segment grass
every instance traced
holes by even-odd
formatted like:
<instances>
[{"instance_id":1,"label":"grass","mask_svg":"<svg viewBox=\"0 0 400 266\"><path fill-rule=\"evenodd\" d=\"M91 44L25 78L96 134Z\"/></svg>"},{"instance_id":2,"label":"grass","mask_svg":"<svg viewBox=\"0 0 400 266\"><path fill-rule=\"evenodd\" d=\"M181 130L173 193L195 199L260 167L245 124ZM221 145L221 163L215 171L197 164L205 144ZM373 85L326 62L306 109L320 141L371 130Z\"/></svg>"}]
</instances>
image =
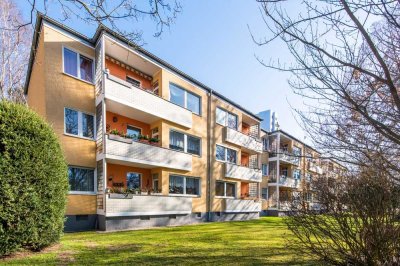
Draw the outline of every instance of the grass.
<instances>
[{"instance_id":1,"label":"grass","mask_svg":"<svg viewBox=\"0 0 400 266\"><path fill-rule=\"evenodd\" d=\"M305 265L316 264L311 259L304 256L296 255L294 251L286 247L284 238L288 239L292 237L281 218L273 217L264 217L259 220L236 222L209 223L196 225L107 233L90 232L74 233L65 234L62 238L60 244L38 253L22 253L10 258L0 261L0 264L19 265L69 265L73 264L82 265L116 264L165 265L201 265L205 264L220 265Z\"/></svg>"}]
</instances>

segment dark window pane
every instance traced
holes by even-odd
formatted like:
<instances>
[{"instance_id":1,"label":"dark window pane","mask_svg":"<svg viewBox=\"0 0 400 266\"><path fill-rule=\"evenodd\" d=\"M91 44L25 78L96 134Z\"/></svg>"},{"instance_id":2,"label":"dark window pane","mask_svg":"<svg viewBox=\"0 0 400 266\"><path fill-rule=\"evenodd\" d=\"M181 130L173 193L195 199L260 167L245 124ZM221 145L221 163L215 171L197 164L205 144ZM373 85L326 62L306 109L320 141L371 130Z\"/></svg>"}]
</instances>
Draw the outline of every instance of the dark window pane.
<instances>
[{"instance_id":1,"label":"dark window pane","mask_svg":"<svg viewBox=\"0 0 400 266\"><path fill-rule=\"evenodd\" d=\"M235 184L230 183L226 183L226 196L229 197L234 197L235 195Z\"/></svg>"},{"instance_id":2,"label":"dark window pane","mask_svg":"<svg viewBox=\"0 0 400 266\"><path fill-rule=\"evenodd\" d=\"M93 82L93 60L90 59L81 55L80 56L80 75L81 79L85 80L89 82Z\"/></svg>"},{"instance_id":3,"label":"dark window pane","mask_svg":"<svg viewBox=\"0 0 400 266\"><path fill-rule=\"evenodd\" d=\"M237 129L237 116L233 114L230 114L229 112L228 117L228 127L233 129Z\"/></svg>"},{"instance_id":4,"label":"dark window pane","mask_svg":"<svg viewBox=\"0 0 400 266\"><path fill-rule=\"evenodd\" d=\"M224 182L216 182L216 196L224 196Z\"/></svg>"},{"instance_id":5,"label":"dark window pane","mask_svg":"<svg viewBox=\"0 0 400 266\"><path fill-rule=\"evenodd\" d=\"M66 133L76 135L78 135L78 112L74 110L69 109L65 109L65 129Z\"/></svg>"},{"instance_id":6,"label":"dark window pane","mask_svg":"<svg viewBox=\"0 0 400 266\"><path fill-rule=\"evenodd\" d=\"M225 148L221 146L217 145L216 146L216 159L218 160L225 161Z\"/></svg>"},{"instance_id":7,"label":"dark window pane","mask_svg":"<svg viewBox=\"0 0 400 266\"><path fill-rule=\"evenodd\" d=\"M141 85L140 81L137 80L128 76L126 76L126 81L132 84L134 87L139 88L141 87Z\"/></svg>"},{"instance_id":8,"label":"dark window pane","mask_svg":"<svg viewBox=\"0 0 400 266\"><path fill-rule=\"evenodd\" d=\"M187 92L187 108L190 110L194 113L200 115L200 97L197 96L191 93Z\"/></svg>"},{"instance_id":9,"label":"dark window pane","mask_svg":"<svg viewBox=\"0 0 400 266\"><path fill-rule=\"evenodd\" d=\"M173 84L170 84L170 101L174 103L183 107L185 107L184 96L184 90L180 88Z\"/></svg>"},{"instance_id":10,"label":"dark window pane","mask_svg":"<svg viewBox=\"0 0 400 266\"><path fill-rule=\"evenodd\" d=\"M76 77L78 76L77 69L77 53L74 52L68 49L64 48L64 72L71 75Z\"/></svg>"},{"instance_id":11,"label":"dark window pane","mask_svg":"<svg viewBox=\"0 0 400 266\"><path fill-rule=\"evenodd\" d=\"M94 171L95 170L70 167L68 169L68 173L70 189L72 191L94 191Z\"/></svg>"},{"instance_id":12,"label":"dark window pane","mask_svg":"<svg viewBox=\"0 0 400 266\"><path fill-rule=\"evenodd\" d=\"M187 136L187 152L193 154L200 155L200 139L195 137L189 136Z\"/></svg>"},{"instance_id":13,"label":"dark window pane","mask_svg":"<svg viewBox=\"0 0 400 266\"><path fill-rule=\"evenodd\" d=\"M181 176L177 176L171 175L169 178L169 193L176 194L184 194L183 179L183 177Z\"/></svg>"},{"instance_id":14,"label":"dark window pane","mask_svg":"<svg viewBox=\"0 0 400 266\"><path fill-rule=\"evenodd\" d=\"M199 189L200 189L199 184L199 179L193 178L188 178L187 176L186 181L186 194L194 195L198 195L200 194Z\"/></svg>"},{"instance_id":15,"label":"dark window pane","mask_svg":"<svg viewBox=\"0 0 400 266\"><path fill-rule=\"evenodd\" d=\"M92 115L84 114L83 112L82 117L82 124L83 136L86 137L90 138L94 138L94 119Z\"/></svg>"},{"instance_id":16,"label":"dark window pane","mask_svg":"<svg viewBox=\"0 0 400 266\"><path fill-rule=\"evenodd\" d=\"M227 149L227 161L231 163L236 163L236 151L231 149Z\"/></svg>"},{"instance_id":17,"label":"dark window pane","mask_svg":"<svg viewBox=\"0 0 400 266\"><path fill-rule=\"evenodd\" d=\"M184 151L184 134L174 131L170 131L170 148L173 149L177 150Z\"/></svg>"},{"instance_id":18,"label":"dark window pane","mask_svg":"<svg viewBox=\"0 0 400 266\"><path fill-rule=\"evenodd\" d=\"M127 136L128 134L130 138L137 140L139 135L141 135L141 130L142 129L131 126L128 125L127 128Z\"/></svg>"},{"instance_id":19,"label":"dark window pane","mask_svg":"<svg viewBox=\"0 0 400 266\"><path fill-rule=\"evenodd\" d=\"M141 187L141 175L137 173L127 173L127 188L132 189L142 188Z\"/></svg>"}]
</instances>

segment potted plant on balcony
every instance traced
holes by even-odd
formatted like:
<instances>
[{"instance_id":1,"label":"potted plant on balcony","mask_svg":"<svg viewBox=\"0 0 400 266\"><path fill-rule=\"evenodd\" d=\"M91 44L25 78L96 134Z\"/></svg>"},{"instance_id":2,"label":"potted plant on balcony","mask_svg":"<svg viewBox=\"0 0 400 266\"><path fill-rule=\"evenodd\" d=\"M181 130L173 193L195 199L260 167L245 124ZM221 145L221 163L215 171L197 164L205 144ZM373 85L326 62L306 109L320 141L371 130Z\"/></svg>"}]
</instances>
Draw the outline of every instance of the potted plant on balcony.
<instances>
[{"instance_id":1,"label":"potted plant on balcony","mask_svg":"<svg viewBox=\"0 0 400 266\"><path fill-rule=\"evenodd\" d=\"M149 137L146 135L140 135L142 134L138 135L138 140L143 143L148 143L149 141Z\"/></svg>"},{"instance_id":2,"label":"potted plant on balcony","mask_svg":"<svg viewBox=\"0 0 400 266\"><path fill-rule=\"evenodd\" d=\"M159 139L157 138L150 138L149 141L150 144L155 146L159 146Z\"/></svg>"},{"instance_id":3,"label":"potted plant on balcony","mask_svg":"<svg viewBox=\"0 0 400 266\"><path fill-rule=\"evenodd\" d=\"M113 140L122 142L130 144L132 143L132 139L130 138L126 138L126 134L122 132L120 132L116 129L112 129L111 131L110 129L109 136L108 134L110 140Z\"/></svg>"},{"instance_id":4,"label":"potted plant on balcony","mask_svg":"<svg viewBox=\"0 0 400 266\"><path fill-rule=\"evenodd\" d=\"M117 187L113 187L109 189L109 198L112 199L131 199L133 198L133 194L131 192L129 188Z\"/></svg>"}]
</instances>

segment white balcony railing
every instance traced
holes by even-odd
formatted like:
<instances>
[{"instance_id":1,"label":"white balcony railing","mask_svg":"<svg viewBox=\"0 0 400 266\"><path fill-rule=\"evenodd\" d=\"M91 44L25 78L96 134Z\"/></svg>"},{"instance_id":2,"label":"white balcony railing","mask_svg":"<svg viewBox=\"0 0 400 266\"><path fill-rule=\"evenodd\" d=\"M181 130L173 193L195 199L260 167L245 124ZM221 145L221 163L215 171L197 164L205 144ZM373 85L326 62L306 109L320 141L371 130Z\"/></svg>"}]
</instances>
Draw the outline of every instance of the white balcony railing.
<instances>
[{"instance_id":1,"label":"white balcony railing","mask_svg":"<svg viewBox=\"0 0 400 266\"><path fill-rule=\"evenodd\" d=\"M315 173L320 174L324 173L323 172L322 168L314 163L313 162L309 162L308 165L308 170Z\"/></svg>"},{"instance_id":2,"label":"white balcony railing","mask_svg":"<svg viewBox=\"0 0 400 266\"><path fill-rule=\"evenodd\" d=\"M271 152L271 159L273 160L279 158L280 161L283 161L287 163L295 165L299 165L300 159L301 158L285 150L283 150L279 149L279 150Z\"/></svg>"},{"instance_id":3,"label":"white balcony railing","mask_svg":"<svg viewBox=\"0 0 400 266\"><path fill-rule=\"evenodd\" d=\"M192 128L192 112L184 108L166 100L145 90L133 86L129 83L111 75L105 74L104 82L105 94L105 98L122 105L126 106L138 115L148 119L155 120L154 118L164 119L171 122L181 125L188 128Z\"/></svg>"},{"instance_id":4,"label":"white balcony railing","mask_svg":"<svg viewBox=\"0 0 400 266\"><path fill-rule=\"evenodd\" d=\"M188 197L160 196L150 196L134 195L130 197L124 198L111 198L107 194L106 201L106 216L110 217L121 216L161 215L176 214L190 214L192 211L192 198Z\"/></svg>"},{"instance_id":5,"label":"white balcony railing","mask_svg":"<svg viewBox=\"0 0 400 266\"><path fill-rule=\"evenodd\" d=\"M261 201L254 200L238 199L224 199L223 208L224 208L224 212L232 213L253 212L260 212L261 210Z\"/></svg>"},{"instance_id":6,"label":"white balcony railing","mask_svg":"<svg viewBox=\"0 0 400 266\"><path fill-rule=\"evenodd\" d=\"M229 163L225 163L225 177L228 178L233 178L246 181L253 182L262 182L262 174L261 170L257 169L254 169Z\"/></svg>"},{"instance_id":7,"label":"white balcony railing","mask_svg":"<svg viewBox=\"0 0 400 266\"><path fill-rule=\"evenodd\" d=\"M225 127L225 141L229 142L236 145L240 146L250 151L258 153L262 153L263 147L261 140L255 138L242 133L242 132L237 131L228 127Z\"/></svg>"},{"instance_id":8,"label":"white balcony railing","mask_svg":"<svg viewBox=\"0 0 400 266\"><path fill-rule=\"evenodd\" d=\"M296 179L288 177L282 176L281 176L279 180L279 185L283 187L298 188L300 187L300 183L301 183L300 179Z\"/></svg>"},{"instance_id":9,"label":"white balcony railing","mask_svg":"<svg viewBox=\"0 0 400 266\"><path fill-rule=\"evenodd\" d=\"M106 138L105 157L109 159L136 164L149 167L164 167L168 168L188 171L192 171L192 155L169 149L134 141L131 143L126 143Z\"/></svg>"}]
</instances>

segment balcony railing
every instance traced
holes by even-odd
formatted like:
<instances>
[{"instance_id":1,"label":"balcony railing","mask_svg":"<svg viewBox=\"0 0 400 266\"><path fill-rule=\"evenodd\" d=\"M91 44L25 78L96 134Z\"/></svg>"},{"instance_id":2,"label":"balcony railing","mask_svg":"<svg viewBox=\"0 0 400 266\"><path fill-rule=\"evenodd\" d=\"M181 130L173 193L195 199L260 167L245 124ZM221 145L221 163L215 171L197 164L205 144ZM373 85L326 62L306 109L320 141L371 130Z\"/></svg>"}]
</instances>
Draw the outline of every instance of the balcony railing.
<instances>
[{"instance_id":1,"label":"balcony railing","mask_svg":"<svg viewBox=\"0 0 400 266\"><path fill-rule=\"evenodd\" d=\"M262 182L262 174L261 170L257 169L254 169L229 163L225 163L225 177L228 178L233 178L246 181L253 182Z\"/></svg>"},{"instance_id":2,"label":"balcony railing","mask_svg":"<svg viewBox=\"0 0 400 266\"><path fill-rule=\"evenodd\" d=\"M279 158L280 161L283 161L287 163L295 165L299 165L300 159L301 158L285 150L278 149L280 150L276 151L273 151L271 154L271 159L275 157Z\"/></svg>"},{"instance_id":3,"label":"balcony railing","mask_svg":"<svg viewBox=\"0 0 400 266\"><path fill-rule=\"evenodd\" d=\"M324 173L323 172L322 168L315 163L311 162L308 162L308 170L315 173L320 174Z\"/></svg>"},{"instance_id":4,"label":"balcony railing","mask_svg":"<svg viewBox=\"0 0 400 266\"><path fill-rule=\"evenodd\" d=\"M282 175L279 179L278 185L282 187L297 188L299 188L301 183L301 179L297 179L285 176L286 175ZM276 176L270 176L269 183L269 185L276 185L277 181L277 180Z\"/></svg>"},{"instance_id":5,"label":"balcony railing","mask_svg":"<svg viewBox=\"0 0 400 266\"><path fill-rule=\"evenodd\" d=\"M223 206L224 212L231 213L255 212L260 212L261 210L261 201L254 200L238 199L224 199Z\"/></svg>"},{"instance_id":6,"label":"balcony railing","mask_svg":"<svg viewBox=\"0 0 400 266\"><path fill-rule=\"evenodd\" d=\"M133 195L129 197L125 198L110 198L110 195L107 195L106 200L106 216L110 217L121 216L141 216L162 215L185 214L190 214L192 211L192 198L188 197L160 196L151 196Z\"/></svg>"},{"instance_id":7,"label":"balcony railing","mask_svg":"<svg viewBox=\"0 0 400 266\"><path fill-rule=\"evenodd\" d=\"M128 107L133 112L140 116L154 121L156 119L163 119L183 126L188 128L192 128L192 115L191 111L164 99L150 92L133 86L129 83L111 75L105 73L104 83L105 81L105 98L109 100Z\"/></svg>"},{"instance_id":8,"label":"balcony railing","mask_svg":"<svg viewBox=\"0 0 400 266\"><path fill-rule=\"evenodd\" d=\"M134 141L131 143L127 143L116 140L110 139L110 135L106 140L105 158L109 159L151 167L164 167L168 168L188 171L192 171L192 156L189 154L161 147Z\"/></svg>"},{"instance_id":9,"label":"balcony railing","mask_svg":"<svg viewBox=\"0 0 400 266\"><path fill-rule=\"evenodd\" d=\"M251 152L262 153L263 147L261 140L245 134L241 132L235 130L228 127L225 127L225 141L242 147L250 151Z\"/></svg>"}]
</instances>

